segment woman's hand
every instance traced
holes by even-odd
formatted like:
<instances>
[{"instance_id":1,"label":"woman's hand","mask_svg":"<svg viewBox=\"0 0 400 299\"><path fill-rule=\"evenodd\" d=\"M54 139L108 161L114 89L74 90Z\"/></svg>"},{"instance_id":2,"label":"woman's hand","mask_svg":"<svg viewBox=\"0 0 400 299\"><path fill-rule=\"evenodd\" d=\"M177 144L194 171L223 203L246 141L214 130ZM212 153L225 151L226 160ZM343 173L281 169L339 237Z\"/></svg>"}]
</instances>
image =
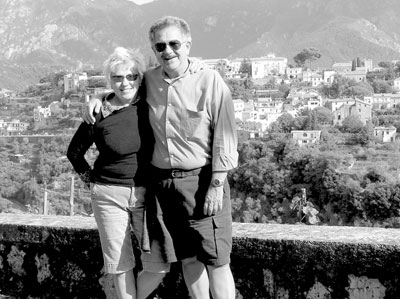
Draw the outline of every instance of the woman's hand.
<instances>
[{"instance_id":1,"label":"woman's hand","mask_svg":"<svg viewBox=\"0 0 400 299\"><path fill-rule=\"evenodd\" d=\"M95 119L94 115L100 112L100 109L102 105L102 102L100 97L95 95L96 96L91 96L91 98L89 102L88 102L84 113L82 117L83 121L84 121L88 124L93 124L95 123Z\"/></svg>"}]
</instances>

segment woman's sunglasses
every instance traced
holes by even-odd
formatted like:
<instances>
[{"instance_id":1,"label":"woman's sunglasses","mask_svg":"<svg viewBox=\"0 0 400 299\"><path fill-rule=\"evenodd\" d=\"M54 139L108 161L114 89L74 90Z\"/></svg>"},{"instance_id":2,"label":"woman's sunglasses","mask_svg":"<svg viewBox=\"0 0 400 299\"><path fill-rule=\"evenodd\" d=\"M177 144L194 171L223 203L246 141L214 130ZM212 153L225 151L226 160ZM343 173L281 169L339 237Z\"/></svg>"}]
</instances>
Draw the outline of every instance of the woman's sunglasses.
<instances>
[{"instance_id":1,"label":"woman's sunglasses","mask_svg":"<svg viewBox=\"0 0 400 299\"><path fill-rule=\"evenodd\" d=\"M131 81L136 81L138 79L139 75L137 74L129 74L125 76L120 75L116 75L112 76L111 77L114 82L122 82L124 79L125 77L128 81L133 82Z\"/></svg>"}]
</instances>

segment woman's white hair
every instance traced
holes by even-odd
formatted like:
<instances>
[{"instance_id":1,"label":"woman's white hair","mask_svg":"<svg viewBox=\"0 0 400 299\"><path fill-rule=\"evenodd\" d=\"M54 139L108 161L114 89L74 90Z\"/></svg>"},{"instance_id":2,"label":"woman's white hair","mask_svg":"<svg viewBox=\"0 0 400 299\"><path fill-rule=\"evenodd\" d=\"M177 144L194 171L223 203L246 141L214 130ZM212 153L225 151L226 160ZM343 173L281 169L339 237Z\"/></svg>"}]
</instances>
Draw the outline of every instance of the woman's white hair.
<instances>
[{"instance_id":1,"label":"woman's white hair","mask_svg":"<svg viewBox=\"0 0 400 299\"><path fill-rule=\"evenodd\" d=\"M136 49L127 48L121 47L116 47L112 54L105 60L103 64L105 78L109 84L111 80L111 73L116 71L119 66L127 67L133 71L137 72L139 76L141 82L143 75L145 71L145 64L143 55Z\"/></svg>"}]
</instances>

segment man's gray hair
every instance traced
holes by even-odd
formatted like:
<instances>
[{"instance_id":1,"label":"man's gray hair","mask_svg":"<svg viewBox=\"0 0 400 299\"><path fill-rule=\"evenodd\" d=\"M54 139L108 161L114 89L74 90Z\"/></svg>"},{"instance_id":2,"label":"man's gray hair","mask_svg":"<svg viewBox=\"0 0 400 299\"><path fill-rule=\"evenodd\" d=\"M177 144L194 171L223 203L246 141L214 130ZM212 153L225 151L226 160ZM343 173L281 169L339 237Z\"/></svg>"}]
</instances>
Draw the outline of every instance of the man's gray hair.
<instances>
[{"instance_id":1,"label":"man's gray hair","mask_svg":"<svg viewBox=\"0 0 400 299\"><path fill-rule=\"evenodd\" d=\"M157 32L162 29L172 26L179 28L181 32L185 37L187 41L191 41L191 35L190 28L187 22L184 20L180 18L173 16L166 16L156 21L150 28L149 33L149 37L151 44L153 44L155 37L156 32Z\"/></svg>"}]
</instances>

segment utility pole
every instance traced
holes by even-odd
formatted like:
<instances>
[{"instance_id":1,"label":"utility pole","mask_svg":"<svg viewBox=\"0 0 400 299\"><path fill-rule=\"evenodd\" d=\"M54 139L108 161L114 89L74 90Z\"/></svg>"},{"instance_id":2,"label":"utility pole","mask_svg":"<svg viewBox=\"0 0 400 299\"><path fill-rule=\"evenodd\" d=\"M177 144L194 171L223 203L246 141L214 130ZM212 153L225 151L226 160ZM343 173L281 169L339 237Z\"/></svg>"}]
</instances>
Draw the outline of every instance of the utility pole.
<instances>
[{"instance_id":1,"label":"utility pole","mask_svg":"<svg viewBox=\"0 0 400 299\"><path fill-rule=\"evenodd\" d=\"M299 222L302 222L303 214L303 207L305 206L307 198L306 200L306 188L301 188L302 195L300 201L299 209L298 214Z\"/></svg>"},{"instance_id":2,"label":"utility pole","mask_svg":"<svg viewBox=\"0 0 400 299\"><path fill-rule=\"evenodd\" d=\"M74 214L74 177L72 174L71 178L70 191L70 216L73 216Z\"/></svg>"},{"instance_id":3,"label":"utility pole","mask_svg":"<svg viewBox=\"0 0 400 299\"><path fill-rule=\"evenodd\" d=\"M47 194L48 196L47 189L47 185L48 184L44 183L44 189L43 206L43 215L48 215L48 203Z\"/></svg>"}]
</instances>

